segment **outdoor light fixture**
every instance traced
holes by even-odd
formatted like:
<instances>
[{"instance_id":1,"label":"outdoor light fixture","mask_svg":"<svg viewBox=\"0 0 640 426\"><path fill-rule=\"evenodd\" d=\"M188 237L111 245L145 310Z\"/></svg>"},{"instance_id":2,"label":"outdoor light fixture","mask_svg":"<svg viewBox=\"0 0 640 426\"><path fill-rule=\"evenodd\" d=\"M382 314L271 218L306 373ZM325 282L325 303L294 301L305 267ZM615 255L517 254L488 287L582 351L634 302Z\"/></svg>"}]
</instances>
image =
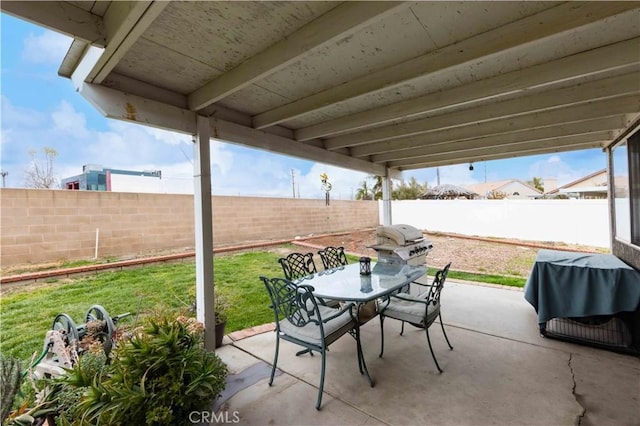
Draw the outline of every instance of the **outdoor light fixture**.
<instances>
[{"instance_id":1,"label":"outdoor light fixture","mask_svg":"<svg viewBox=\"0 0 640 426\"><path fill-rule=\"evenodd\" d=\"M363 275L370 275L371 273L371 259L368 257L362 257L359 259L360 269L360 274Z\"/></svg>"},{"instance_id":2,"label":"outdoor light fixture","mask_svg":"<svg viewBox=\"0 0 640 426\"><path fill-rule=\"evenodd\" d=\"M472 171L474 170L474 167L472 161L469 165L469 170Z\"/></svg>"}]
</instances>

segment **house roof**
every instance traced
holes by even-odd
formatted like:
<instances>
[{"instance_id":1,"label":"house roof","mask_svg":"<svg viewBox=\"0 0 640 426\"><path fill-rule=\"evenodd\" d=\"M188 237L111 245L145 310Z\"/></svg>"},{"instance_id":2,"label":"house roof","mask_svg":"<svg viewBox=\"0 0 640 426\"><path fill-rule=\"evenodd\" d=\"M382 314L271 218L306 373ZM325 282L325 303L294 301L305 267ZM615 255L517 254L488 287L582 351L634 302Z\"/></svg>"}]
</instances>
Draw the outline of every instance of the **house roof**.
<instances>
[{"instance_id":1,"label":"house roof","mask_svg":"<svg viewBox=\"0 0 640 426\"><path fill-rule=\"evenodd\" d=\"M606 179L606 169L602 169L597 171L590 174L568 183L557 188L551 191L547 192L549 194L553 194L561 192L566 189L577 185L599 175L603 175ZM604 189L606 192L606 187Z\"/></svg>"},{"instance_id":2,"label":"house roof","mask_svg":"<svg viewBox=\"0 0 640 426\"><path fill-rule=\"evenodd\" d=\"M515 183L519 184L537 193L541 193L538 189L528 184L517 179L507 179L498 181L488 182L469 185L464 186L471 191L475 192L482 195L489 193L493 191L500 191L504 192L502 189L509 185Z\"/></svg>"},{"instance_id":3,"label":"house roof","mask_svg":"<svg viewBox=\"0 0 640 426\"><path fill-rule=\"evenodd\" d=\"M0 1L2 11L75 37L58 73L71 79L77 91L106 116L195 135L198 115L209 117L213 138L383 176L395 176L398 171L443 165L608 146L638 126L640 113L640 87L637 83L640 66L640 3L632 2L372 2L82 1Z\"/></svg>"}]
</instances>

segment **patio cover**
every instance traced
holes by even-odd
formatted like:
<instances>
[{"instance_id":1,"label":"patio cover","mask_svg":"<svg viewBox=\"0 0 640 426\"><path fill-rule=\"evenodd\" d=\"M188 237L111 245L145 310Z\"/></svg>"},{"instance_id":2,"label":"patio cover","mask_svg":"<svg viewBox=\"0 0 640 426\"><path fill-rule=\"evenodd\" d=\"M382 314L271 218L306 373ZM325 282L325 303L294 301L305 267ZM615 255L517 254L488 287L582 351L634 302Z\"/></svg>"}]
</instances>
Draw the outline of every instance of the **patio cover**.
<instances>
[{"instance_id":1,"label":"patio cover","mask_svg":"<svg viewBox=\"0 0 640 426\"><path fill-rule=\"evenodd\" d=\"M61 76L70 78L78 92L106 116L194 135L196 196L196 240L199 290L210 292L199 296L198 316L213 299L211 262L210 186L208 141L213 138L386 177L383 192L385 223L390 223L390 177L397 177L402 170L588 148L607 147L637 127L640 108L640 6L634 2L328 2L3 1L1 10L75 38L58 71Z\"/></svg>"}]
</instances>

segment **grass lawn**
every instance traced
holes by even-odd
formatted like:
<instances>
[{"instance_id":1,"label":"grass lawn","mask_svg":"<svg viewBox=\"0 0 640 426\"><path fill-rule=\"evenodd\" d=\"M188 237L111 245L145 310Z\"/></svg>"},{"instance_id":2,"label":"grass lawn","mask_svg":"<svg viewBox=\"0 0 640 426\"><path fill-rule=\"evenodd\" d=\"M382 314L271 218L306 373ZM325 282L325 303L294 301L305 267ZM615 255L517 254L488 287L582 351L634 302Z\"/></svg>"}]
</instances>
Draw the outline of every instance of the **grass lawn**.
<instances>
[{"instance_id":1,"label":"grass lawn","mask_svg":"<svg viewBox=\"0 0 640 426\"><path fill-rule=\"evenodd\" d=\"M67 313L78 326L85 323L85 316L90 307L95 304L102 305L112 317L128 312L134 314L122 320L121 324L134 324L136 313L144 314L158 309L178 312L189 309L195 300L195 271L193 261L181 263L160 264L69 279L54 280L9 290L3 293L0 309L0 353L26 361L30 359L33 353L42 351L45 334L51 329L54 318L60 313ZM249 252L230 256L214 257L216 292L223 294L229 303L226 333L248 327L273 321L273 312L269 307L268 295L259 275L280 276L281 272L277 254L266 252Z\"/></svg>"},{"instance_id":2,"label":"grass lawn","mask_svg":"<svg viewBox=\"0 0 640 426\"><path fill-rule=\"evenodd\" d=\"M112 317L128 312L135 314L122 320L122 324L135 324L137 313L141 315L158 309L172 311L177 314L190 308L195 300L195 273L193 261L181 263L161 264L110 272L102 272L94 275L70 279L53 280L49 282L14 288L3 293L0 309L0 353L28 362L33 353L41 353L45 336L57 314L67 313L78 326L85 323L85 316L91 305L102 305ZM229 305L226 333L274 321L267 293L259 276L283 276L277 260L281 255L263 250L230 255L216 256L214 260L214 274L217 294L223 295ZM450 271L449 278L488 282L523 287L525 279L471 274ZM433 276L435 272L431 267L428 275ZM356 258L350 257L349 262L357 262Z\"/></svg>"}]
</instances>

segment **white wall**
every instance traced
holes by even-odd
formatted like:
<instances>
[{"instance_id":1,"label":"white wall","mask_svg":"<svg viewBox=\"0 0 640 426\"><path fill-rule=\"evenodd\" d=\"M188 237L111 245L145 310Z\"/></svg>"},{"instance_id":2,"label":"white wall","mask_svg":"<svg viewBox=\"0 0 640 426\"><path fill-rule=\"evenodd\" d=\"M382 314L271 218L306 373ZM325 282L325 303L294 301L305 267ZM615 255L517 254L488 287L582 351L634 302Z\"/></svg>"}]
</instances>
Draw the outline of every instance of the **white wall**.
<instances>
[{"instance_id":1,"label":"white wall","mask_svg":"<svg viewBox=\"0 0 640 426\"><path fill-rule=\"evenodd\" d=\"M392 223L396 224L405 223L427 231L448 232L474 236L512 238L525 240L562 242L570 244L580 244L610 248L609 211L606 199L586 200L506 200L405 200L392 202ZM381 221L382 219L382 202L379 203Z\"/></svg>"}]
</instances>

